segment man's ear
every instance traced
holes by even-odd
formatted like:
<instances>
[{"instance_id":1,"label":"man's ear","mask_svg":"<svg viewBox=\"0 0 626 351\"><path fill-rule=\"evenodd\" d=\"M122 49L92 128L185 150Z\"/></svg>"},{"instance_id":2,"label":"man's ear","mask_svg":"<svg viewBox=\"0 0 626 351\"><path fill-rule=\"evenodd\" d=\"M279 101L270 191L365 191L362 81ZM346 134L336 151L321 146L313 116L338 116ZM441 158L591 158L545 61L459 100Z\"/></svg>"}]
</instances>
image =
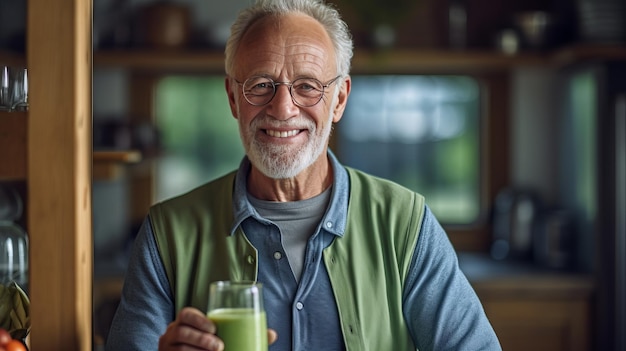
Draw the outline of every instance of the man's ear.
<instances>
[{"instance_id":1,"label":"man's ear","mask_svg":"<svg viewBox=\"0 0 626 351\"><path fill-rule=\"evenodd\" d=\"M333 113L333 123L337 123L342 117L346 106L351 89L351 77L347 76L341 81L340 90L337 99L337 103L334 108Z\"/></svg>"},{"instance_id":2,"label":"man's ear","mask_svg":"<svg viewBox=\"0 0 626 351\"><path fill-rule=\"evenodd\" d=\"M227 76L225 79L225 87L228 98L229 104L231 111L231 113L236 120L238 118L237 111L236 100L235 96L236 92L236 84L233 79Z\"/></svg>"}]
</instances>

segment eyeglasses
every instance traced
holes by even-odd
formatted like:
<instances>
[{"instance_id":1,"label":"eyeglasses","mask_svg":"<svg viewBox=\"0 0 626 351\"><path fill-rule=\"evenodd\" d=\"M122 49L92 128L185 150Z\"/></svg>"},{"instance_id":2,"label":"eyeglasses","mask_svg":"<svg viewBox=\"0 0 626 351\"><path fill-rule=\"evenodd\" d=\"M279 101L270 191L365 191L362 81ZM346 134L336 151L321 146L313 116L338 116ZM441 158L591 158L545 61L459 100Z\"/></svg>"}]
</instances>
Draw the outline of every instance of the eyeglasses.
<instances>
[{"instance_id":1,"label":"eyeglasses","mask_svg":"<svg viewBox=\"0 0 626 351\"><path fill-rule=\"evenodd\" d=\"M315 105L320 102L324 94L326 88L327 88L338 79L342 76L338 76L332 79L325 84L314 78L299 78L291 82L277 82L268 77L262 76L252 76L242 83L236 80L235 81L243 87L243 95L247 102L255 106L262 106L267 104L274 98L278 85L286 85L289 89L292 100L295 104L301 107L310 107Z\"/></svg>"}]
</instances>

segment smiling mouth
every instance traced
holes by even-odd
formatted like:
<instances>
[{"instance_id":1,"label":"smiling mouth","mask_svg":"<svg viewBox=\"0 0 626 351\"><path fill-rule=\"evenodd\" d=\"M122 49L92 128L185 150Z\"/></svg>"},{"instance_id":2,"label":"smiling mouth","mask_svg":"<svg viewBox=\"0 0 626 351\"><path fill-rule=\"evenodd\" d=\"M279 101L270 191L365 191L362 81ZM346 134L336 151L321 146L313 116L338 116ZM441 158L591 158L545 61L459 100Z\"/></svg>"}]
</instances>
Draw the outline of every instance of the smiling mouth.
<instances>
[{"instance_id":1,"label":"smiling mouth","mask_svg":"<svg viewBox=\"0 0 626 351\"><path fill-rule=\"evenodd\" d=\"M275 130L270 130L268 129L264 132L268 135L272 137L281 138L286 138L294 136L300 133L300 130L281 131Z\"/></svg>"}]
</instances>

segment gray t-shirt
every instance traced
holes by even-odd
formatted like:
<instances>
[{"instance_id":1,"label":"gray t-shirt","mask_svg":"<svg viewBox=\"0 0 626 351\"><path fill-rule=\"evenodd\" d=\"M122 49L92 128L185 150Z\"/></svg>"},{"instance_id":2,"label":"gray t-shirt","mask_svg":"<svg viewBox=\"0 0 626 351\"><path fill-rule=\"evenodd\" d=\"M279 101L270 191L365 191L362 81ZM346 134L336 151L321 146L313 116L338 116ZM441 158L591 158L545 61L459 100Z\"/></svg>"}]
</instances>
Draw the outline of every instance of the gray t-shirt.
<instances>
[{"instance_id":1,"label":"gray t-shirt","mask_svg":"<svg viewBox=\"0 0 626 351\"><path fill-rule=\"evenodd\" d=\"M280 230L282 244L288 259L296 281L300 281L305 255L306 245L308 240L315 232L322 218L330 200L331 190L331 186L321 194L312 198L299 201L289 202L284 202L266 201L257 199L248 194L248 199L261 216L275 223Z\"/></svg>"}]
</instances>

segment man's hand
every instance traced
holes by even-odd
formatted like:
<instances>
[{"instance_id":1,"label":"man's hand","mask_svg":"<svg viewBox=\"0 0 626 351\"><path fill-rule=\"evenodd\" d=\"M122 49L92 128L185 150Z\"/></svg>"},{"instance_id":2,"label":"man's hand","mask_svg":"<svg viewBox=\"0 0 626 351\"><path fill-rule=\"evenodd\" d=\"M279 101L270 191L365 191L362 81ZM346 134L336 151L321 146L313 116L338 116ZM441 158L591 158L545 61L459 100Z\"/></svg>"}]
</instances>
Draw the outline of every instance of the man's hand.
<instances>
[{"instance_id":1,"label":"man's hand","mask_svg":"<svg viewBox=\"0 0 626 351\"><path fill-rule=\"evenodd\" d=\"M207 318L206 314L196 308L186 307L180 311L175 321L169 324L165 332L159 339L159 351L175 350L179 351L190 350L223 351L224 347L223 341L215 335L216 327L214 323ZM268 332L268 343L271 344L275 342L277 338L276 332L270 329Z\"/></svg>"}]
</instances>

